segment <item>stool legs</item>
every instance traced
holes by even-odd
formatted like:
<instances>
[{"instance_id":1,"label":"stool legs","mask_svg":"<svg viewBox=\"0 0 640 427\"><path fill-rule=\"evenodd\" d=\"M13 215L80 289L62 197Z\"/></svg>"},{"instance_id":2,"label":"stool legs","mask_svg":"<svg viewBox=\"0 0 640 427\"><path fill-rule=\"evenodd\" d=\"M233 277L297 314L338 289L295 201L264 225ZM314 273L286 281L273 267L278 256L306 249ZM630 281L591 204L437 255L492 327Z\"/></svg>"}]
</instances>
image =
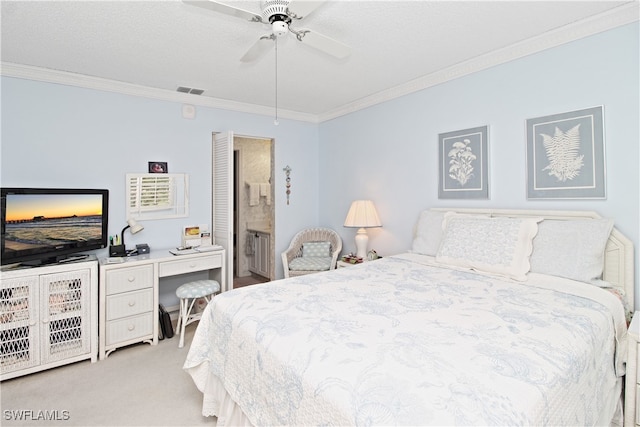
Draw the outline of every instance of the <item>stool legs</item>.
<instances>
[{"instance_id":1,"label":"stool legs","mask_svg":"<svg viewBox=\"0 0 640 427\"><path fill-rule=\"evenodd\" d=\"M189 298L180 299L180 310L176 329L180 335L179 344L179 348L184 347L184 336L185 328L188 322L190 313L194 305L196 298L190 300Z\"/></svg>"},{"instance_id":2,"label":"stool legs","mask_svg":"<svg viewBox=\"0 0 640 427\"><path fill-rule=\"evenodd\" d=\"M205 296L191 299L185 298L180 299L180 309L177 322L176 328L176 332L180 334L179 344L179 348L184 347L184 335L186 326L193 321L199 319L201 315L201 312L196 315L191 315L191 312L196 302L199 298L203 298L209 303L214 295L209 295Z\"/></svg>"}]
</instances>

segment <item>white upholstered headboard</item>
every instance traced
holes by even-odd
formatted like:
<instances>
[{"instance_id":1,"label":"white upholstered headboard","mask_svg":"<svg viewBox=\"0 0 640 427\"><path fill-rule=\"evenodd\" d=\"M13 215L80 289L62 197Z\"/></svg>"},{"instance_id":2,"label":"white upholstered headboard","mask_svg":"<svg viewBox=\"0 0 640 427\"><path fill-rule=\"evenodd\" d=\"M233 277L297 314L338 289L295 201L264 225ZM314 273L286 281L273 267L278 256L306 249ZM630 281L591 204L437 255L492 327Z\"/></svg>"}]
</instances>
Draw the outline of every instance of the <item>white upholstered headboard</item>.
<instances>
[{"instance_id":1,"label":"white upholstered headboard","mask_svg":"<svg viewBox=\"0 0 640 427\"><path fill-rule=\"evenodd\" d=\"M603 279L624 291L625 300L629 309L634 310L634 294L635 290L634 275L634 251L632 241L614 227L608 240L605 250L605 257ZM431 208L435 211L450 211L471 214L480 214L498 217L540 217L557 220L598 219L603 217L592 211L564 211L542 210L518 210L496 209L452 208Z\"/></svg>"}]
</instances>

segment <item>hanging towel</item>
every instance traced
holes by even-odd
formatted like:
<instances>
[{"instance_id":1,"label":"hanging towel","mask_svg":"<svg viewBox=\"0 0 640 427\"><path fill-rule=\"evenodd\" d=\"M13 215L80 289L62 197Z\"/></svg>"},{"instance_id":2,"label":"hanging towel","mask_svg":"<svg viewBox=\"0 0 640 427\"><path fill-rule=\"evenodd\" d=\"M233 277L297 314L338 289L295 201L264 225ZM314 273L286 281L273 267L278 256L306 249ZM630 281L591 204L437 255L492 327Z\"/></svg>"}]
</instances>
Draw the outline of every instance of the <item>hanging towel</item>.
<instances>
[{"instance_id":1,"label":"hanging towel","mask_svg":"<svg viewBox=\"0 0 640 427\"><path fill-rule=\"evenodd\" d=\"M259 184L255 183L250 183L249 186L249 206L256 206L259 204L260 186Z\"/></svg>"},{"instance_id":2,"label":"hanging towel","mask_svg":"<svg viewBox=\"0 0 640 427\"><path fill-rule=\"evenodd\" d=\"M260 186L260 196L264 196L266 199L266 204L270 206L271 200L270 184L268 183L261 183Z\"/></svg>"}]
</instances>

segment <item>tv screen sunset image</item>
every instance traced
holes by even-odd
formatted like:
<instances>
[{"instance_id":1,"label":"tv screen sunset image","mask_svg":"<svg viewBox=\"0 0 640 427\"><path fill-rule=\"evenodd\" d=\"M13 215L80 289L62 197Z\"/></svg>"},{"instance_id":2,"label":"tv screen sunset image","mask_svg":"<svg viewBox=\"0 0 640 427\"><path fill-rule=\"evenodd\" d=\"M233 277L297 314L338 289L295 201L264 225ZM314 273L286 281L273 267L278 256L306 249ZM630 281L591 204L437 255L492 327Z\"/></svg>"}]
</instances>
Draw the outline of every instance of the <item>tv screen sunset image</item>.
<instances>
[{"instance_id":1,"label":"tv screen sunset image","mask_svg":"<svg viewBox=\"0 0 640 427\"><path fill-rule=\"evenodd\" d=\"M23 250L96 240L101 238L102 228L102 196L97 194L8 194L6 198L5 225L5 250Z\"/></svg>"}]
</instances>

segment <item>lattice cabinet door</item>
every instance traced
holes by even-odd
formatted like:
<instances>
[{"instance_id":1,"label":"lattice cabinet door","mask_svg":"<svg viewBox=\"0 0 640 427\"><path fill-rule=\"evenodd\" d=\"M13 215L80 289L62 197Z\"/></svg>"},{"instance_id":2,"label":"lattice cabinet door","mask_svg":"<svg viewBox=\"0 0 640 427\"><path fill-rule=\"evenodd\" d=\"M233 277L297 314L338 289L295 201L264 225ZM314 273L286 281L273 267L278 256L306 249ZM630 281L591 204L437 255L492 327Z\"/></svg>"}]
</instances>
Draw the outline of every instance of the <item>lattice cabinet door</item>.
<instances>
[{"instance_id":1,"label":"lattice cabinet door","mask_svg":"<svg viewBox=\"0 0 640 427\"><path fill-rule=\"evenodd\" d=\"M40 364L40 359L38 306L39 276L35 275L5 280L0 283L0 373L7 373L32 367Z\"/></svg>"},{"instance_id":2,"label":"lattice cabinet door","mask_svg":"<svg viewBox=\"0 0 640 427\"><path fill-rule=\"evenodd\" d=\"M48 274L40 276L41 292L41 324L42 348L41 353L42 363L48 363L88 353L90 349L90 323L89 319L90 309L90 271L87 269L61 273Z\"/></svg>"}]
</instances>

